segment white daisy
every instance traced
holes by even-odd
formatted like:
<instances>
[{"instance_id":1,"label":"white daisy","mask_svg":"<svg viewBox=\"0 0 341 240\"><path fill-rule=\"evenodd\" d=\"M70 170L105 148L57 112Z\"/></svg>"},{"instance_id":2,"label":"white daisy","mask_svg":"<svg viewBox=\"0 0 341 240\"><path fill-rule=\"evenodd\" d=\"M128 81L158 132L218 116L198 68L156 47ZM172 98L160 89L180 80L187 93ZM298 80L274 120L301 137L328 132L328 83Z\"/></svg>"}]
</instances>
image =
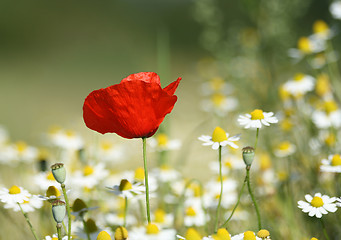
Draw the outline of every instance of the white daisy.
<instances>
[{"instance_id":1,"label":"white daisy","mask_svg":"<svg viewBox=\"0 0 341 240\"><path fill-rule=\"evenodd\" d=\"M216 234L211 235L207 237L205 237L201 240L214 240L218 239L225 240L230 240L231 238L231 236L228 231L224 228L219 228L221 229L218 229Z\"/></svg>"},{"instance_id":2,"label":"white daisy","mask_svg":"<svg viewBox=\"0 0 341 240\"><path fill-rule=\"evenodd\" d=\"M177 232L173 229L160 229L156 224L150 223L145 227L137 227L132 229L129 233L129 239L136 240L174 240L176 233Z\"/></svg>"},{"instance_id":3,"label":"white daisy","mask_svg":"<svg viewBox=\"0 0 341 240\"><path fill-rule=\"evenodd\" d=\"M224 80L223 78L219 77L215 77L201 84L201 93L206 96L211 95L215 93L229 94L233 93L234 89L234 87L230 84L225 81Z\"/></svg>"},{"instance_id":4,"label":"white daisy","mask_svg":"<svg viewBox=\"0 0 341 240\"><path fill-rule=\"evenodd\" d=\"M164 210L159 208L160 209L157 209L153 212L151 217L152 217L153 222L157 224L161 227L163 228L167 228L172 226L174 221L174 217L172 213L167 214Z\"/></svg>"},{"instance_id":5,"label":"white daisy","mask_svg":"<svg viewBox=\"0 0 341 240\"><path fill-rule=\"evenodd\" d=\"M313 197L309 194L305 195L305 198L307 202L303 201L298 201L298 207L302 209L303 212L307 213L311 217L316 216L317 218L321 218L323 214L328 214L328 212L334 212L337 210L337 206L335 202L338 199L335 197L330 197L326 195L323 195L322 197L321 193L316 193L314 197Z\"/></svg>"},{"instance_id":6,"label":"white daisy","mask_svg":"<svg viewBox=\"0 0 341 240\"><path fill-rule=\"evenodd\" d=\"M233 155L228 155L227 157L223 157L222 162L222 174L225 175L229 173L231 169L236 170L246 169L245 168L245 164L239 156ZM217 174L219 174L219 162L215 161L213 161L209 163L209 166L212 171Z\"/></svg>"},{"instance_id":7,"label":"white daisy","mask_svg":"<svg viewBox=\"0 0 341 240\"><path fill-rule=\"evenodd\" d=\"M333 127L337 128L341 126L341 111L335 101L331 100L329 101L325 101L321 110L315 110L312 115L312 119L315 124L318 128L323 129L331 127Z\"/></svg>"},{"instance_id":8,"label":"white daisy","mask_svg":"<svg viewBox=\"0 0 341 240\"><path fill-rule=\"evenodd\" d=\"M61 194L59 190L54 186L49 186L44 196L41 195L39 196L42 200L53 201L60 198L61 196Z\"/></svg>"},{"instance_id":9,"label":"white daisy","mask_svg":"<svg viewBox=\"0 0 341 240\"><path fill-rule=\"evenodd\" d=\"M208 99L203 100L201 103L201 107L203 111L208 112L212 112L218 115L219 116L224 116L228 113L235 110L237 108L238 104L238 100L235 98L226 96L220 93L215 93Z\"/></svg>"},{"instance_id":10,"label":"white daisy","mask_svg":"<svg viewBox=\"0 0 341 240\"><path fill-rule=\"evenodd\" d=\"M275 117L273 112L263 112L263 111L259 109L255 109L255 110L250 113L251 114L240 115L238 119L239 124L241 125L245 125L244 129L245 127L246 129L251 128L260 128L263 126L261 125L270 126L270 123L277 123L278 121L279 120Z\"/></svg>"},{"instance_id":11,"label":"white daisy","mask_svg":"<svg viewBox=\"0 0 341 240\"><path fill-rule=\"evenodd\" d=\"M204 214L206 213L204 211L201 207L197 206L199 204L194 204L196 205L186 207L185 211L184 220L184 225L188 227L197 226L204 226L206 222L207 221L209 220L209 216Z\"/></svg>"},{"instance_id":12,"label":"white daisy","mask_svg":"<svg viewBox=\"0 0 341 240\"><path fill-rule=\"evenodd\" d=\"M123 226L124 222L124 216L123 212L122 214L109 213L104 216L105 221L108 225L115 226L120 225L118 226ZM137 220L135 216L130 214L127 214L126 218L126 222L129 223L129 226L133 226L133 225L137 224Z\"/></svg>"},{"instance_id":13,"label":"white daisy","mask_svg":"<svg viewBox=\"0 0 341 240\"><path fill-rule=\"evenodd\" d=\"M71 130L66 130L58 128L55 128L50 131L48 135L50 140L52 144L63 149L68 150L78 150L82 148L83 148L83 140L80 135Z\"/></svg>"},{"instance_id":14,"label":"white daisy","mask_svg":"<svg viewBox=\"0 0 341 240\"><path fill-rule=\"evenodd\" d=\"M32 212L36 210L34 209L39 209L43 206L43 202L42 200L39 196L35 195L32 196L28 198L30 199L23 201L25 202L20 203L20 205L23 211L27 213L28 212ZM6 209L11 209L16 212L20 211L20 208L18 204L16 203L8 203L4 205L5 210Z\"/></svg>"},{"instance_id":15,"label":"white daisy","mask_svg":"<svg viewBox=\"0 0 341 240\"><path fill-rule=\"evenodd\" d=\"M235 235L232 238L231 236L231 240L262 240L261 238L257 237L255 233L251 231L246 231L246 232Z\"/></svg>"},{"instance_id":16,"label":"white daisy","mask_svg":"<svg viewBox=\"0 0 341 240\"><path fill-rule=\"evenodd\" d=\"M284 141L279 144L278 145L274 150L274 154L278 157L286 157L292 155L296 150L296 146L288 141Z\"/></svg>"},{"instance_id":17,"label":"white daisy","mask_svg":"<svg viewBox=\"0 0 341 240\"><path fill-rule=\"evenodd\" d=\"M40 189L44 191L50 186L52 186L59 187L60 185L55 179L52 173L52 171L48 171L46 172L40 172L36 174L35 175L33 178L34 183L38 186L39 186Z\"/></svg>"},{"instance_id":18,"label":"white daisy","mask_svg":"<svg viewBox=\"0 0 341 240\"><path fill-rule=\"evenodd\" d=\"M51 236L45 236L44 240L58 240L58 235L57 234L53 234L52 238ZM66 237L62 237L62 240L67 240L68 238L68 236L64 236Z\"/></svg>"},{"instance_id":19,"label":"white daisy","mask_svg":"<svg viewBox=\"0 0 341 240\"><path fill-rule=\"evenodd\" d=\"M92 166L90 165L85 166L82 170L76 171L72 177L72 184L76 185L78 187L85 187L90 189L97 185L97 184L103 180L109 175L109 171L108 171L103 163L101 163Z\"/></svg>"},{"instance_id":20,"label":"white daisy","mask_svg":"<svg viewBox=\"0 0 341 240\"><path fill-rule=\"evenodd\" d=\"M103 140L99 142L98 146L90 146L90 149L93 157L102 161L109 163L118 163L122 161L124 156L125 158L126 156L124 152L124 147L111 141L105 140Z\"/></svg>"},{"instance_id":21,"label":"white daisy","mask_svg":"<svg viewBox=\"0 0 341 240\"><path fill-rule=\"evenodd\" d=\"M175 236L179 239L186 239L184 240L189 239L187 240L194 239L200 239L202 238L199 232L194 228L188 228L184 236L178 235Z\"/></svg>"},{"instance_id":22,"label":"white daisy","mask_svg":"<svg viewBox=\"0 0 341 240\"><path fill-rule=\"evenodd\" d=\"M328 156L328 159L322 159L322 165L320 166L320 170L323 172L328 172L341 173L341 156L338 154L332 154Z\"/></svg>"},{"instance_id":23,"label":"white daisy","mask_svg":"<svg viewBox=\"0 0 341 240\"><path fill-rule=\"evenodd\" d=\"M200 137L198 139L204 142L203 145L206 146L212 145L212 149L216 150L217 148L218 150L219 146L223 146L221 147L228 145L233 148L238 148L238 144L237 146L234 142L239 140L240 139L240 135L236 135L231 137L229 137L229 134L225 132L222 128L218 127L216 127L212 135L213 136L203 135Z\"/></svg>"},{"instance_id":24,"label":"white daisy","mask_svg":"<svg viewBox=\"0 0 341 240\"><path fill-rule=\"evenodd\" d=\"M300 73L298 73L291 79L289 79L285 84L284 82L283 88L293 96L297 98L302 96L306 94L308 92L313 90L314 88L315 82L315 78L314 78L311 76Z\"/></svg>"},{"instance_id":25,"label":"white daisy","mask_svg":"<svg viewBox=\"0 0 341 240\"><path fill-rule=\"evenodd\" d=\"M125 198L125 197L130 198L140 195L144 194L145 190L146 192L145 186L141 183L139 182L131 184L127 179L122 179L119 185L115 185L112 187L107 187L108 189L116 195Z\"/></svg>"},{"instance_id":26,"label":"white daisy","mask_svg":"<svg viewBox=\"0 0 341 240\"><path fill-rule=\"evenodd\" d=\"M22 162L30 163L37 159L38 157L39 152L38 152L37 148L30 146L28 146L25 142L21 141L20 141L18 142L17 142L11 146L15 152L16 155L14 160Z\"/></svg>"},{"instance_id":27,"label":"white daisy","mask_svg":"<svg viewBox=\"0 0 341 240\"><path fill-rule=\"evenodd\" d=\"M296 61L293 62L297 62L299 61L307 55L314 53L318 53L321 52L326 49L326 43L323 39L319 38L314 35L312 35L308 37L300 37L297 43L297 48L292 48L288 50L288 55Z\"/></svg>"},{"instance_id":28,"label":"white daisy","mask_svg":"<svg viewBox=\"0 0 341 240\"><path fill-rule=\"evenodd\" d=\"M332 15L335 19L337 19L341 20L341 1L335 1L330 5L329 9Z\"/></svg>"},{"instance_id":29,"label":"white daisy","mask_svg":"<svg viewBox=\"0 0 341 240\"><path fill-rule=\"evenodd\" d=\"M180 148L181 146L181 141L177 139L169 139L169 138L166 134L162 133L160 133L149 139L148 143L151 147L153 149L157 151L167 151L176 150Z\"/></svg>"},{"instance_id":30,"label":"white daisy","mask_svg":"<svg viewBox=\"0 0 341 240\"><path fill-rule=\"evenodd\" d=\"M176 170L167 165L163 165L159 168L154 168L151 173L154 177L162 182L172 182L180 178L181 176L180 172L179 172Z\"/></svg>"},{"instance_id":31,"label":"white daisy","mask_svg":"<svg viewBox=\"0 0 341 240\"><path fill-rule=\"evenodd\" d=\"M13 204L22 203L25 201L29 201L29 199L31 196L31 194L26 190L21 187L15 185L8 189L4 188L1 190L0 191L0 198L1 202L8 204Z\"/></svg>"}]
</instances>

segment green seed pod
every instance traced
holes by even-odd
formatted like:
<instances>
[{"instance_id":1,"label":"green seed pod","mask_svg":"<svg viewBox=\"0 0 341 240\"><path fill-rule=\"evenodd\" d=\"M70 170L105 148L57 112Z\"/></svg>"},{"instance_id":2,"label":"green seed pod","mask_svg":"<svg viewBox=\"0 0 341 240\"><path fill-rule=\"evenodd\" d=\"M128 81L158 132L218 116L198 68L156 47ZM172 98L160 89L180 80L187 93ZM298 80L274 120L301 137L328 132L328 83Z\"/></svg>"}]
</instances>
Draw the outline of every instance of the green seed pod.
<instances>
[{"instance_id":1,"label":"green seed pod","mask_svg":"<svg viewBox=\"0 0 341 240\"><path fill-rule=\"evenodd\" d=\"M58 183L63 184L65 182L66 176L66 171L64 167L64 164L62 163L57 163L51 166L52 172L53 175L55 179Z\"/></svg>"},{"instance_id":2,"label":"green seed pod","mask_svg":"<svg viewBox=\"0 0 341 240\"><path fill-rule=\"evenodd\" d=\"M56 200L52 202L52 212L54 219L57 223L62 223L63 220L66 214L66 209L65 202L60 200Z\"/></svg>"},{"instance_id":3,"label":"green seed pod","mask_svg":"<svg viewBox=\"0 0 341 240\"><path fill-rule=\"evenodd\" d=\"M246 165L247 166L251 166L252 163L254 159L255 154L254 150L255 151L253 147L247 146L242 149L242 154L244 162Z\"/></svg>"}]
</instances>

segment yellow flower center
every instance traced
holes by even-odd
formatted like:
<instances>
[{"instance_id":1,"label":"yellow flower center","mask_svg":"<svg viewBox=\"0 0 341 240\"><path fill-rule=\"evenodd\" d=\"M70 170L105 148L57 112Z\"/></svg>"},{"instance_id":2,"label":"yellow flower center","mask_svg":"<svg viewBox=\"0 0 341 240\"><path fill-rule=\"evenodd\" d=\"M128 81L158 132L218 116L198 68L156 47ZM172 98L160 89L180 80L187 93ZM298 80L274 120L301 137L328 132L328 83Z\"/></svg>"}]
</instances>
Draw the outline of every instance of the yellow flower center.
<instances>
[{"instance_id":1,"label":"yellow flower center","mask_svg":"<svg viewBox=\"0 0 341 240\"><path fill-rule=\"evenodd\" d=\"M189 216L196 216L196 212L192 207L188 207L186 210L186 215Z\"/></svg>"},{"instance_id":2,"label":"yellow flower center","mask_svg":"<svg viewBox=\"0 0 341 240\"><path fill-rule=\"evenodd\" d=\"M94 168L88 165L89 166L85 166L83 170L83 174L84 176L88 176L94 173Z\"/></svg>"},{"instance_id":3,"label":"yellow flower center","mask_svg":"<svg viewBox=\"0 0 341 240\"><path fill-rule=\"evenodd\" d=\"M220 194L217 194L213 197L218 200L220 198Z\"/></svg>"},{"instance_id":4,"label":"yellow flower center","mask_svg":"<svg viewBox=\"0 0 341 240\"><path fill-rule=\"evenodd\" d=\"M324 205L323 201L321 197L316 196L312 199L311 204L312 206L318 208Z\"/></svg>"},{"instance_id":5,"label":"yellow flower center","mask_svg":"<svg viewBox=\"0 0 341 240\"><path fill-rule=\"evenodd\" d=\"M49 186L46 192L46 196L49 197L54 196L58 197L62 195L61 194L59 190L54 186Z\"/></svg>"},{"instance_id":6,"label":"yellow flower center","mask_svg":"<svg viewBox=\"0 0 341 240\"><path fill-rule=\"evenodd\" d=\"M340 166L341 164L341 156L339 154L335 154L332 158L331 165L334 166Z\"/></svg>"},{"instance_id":7,"label":"yellow flower center","mask_svg":"<svg viewBox=\"0 0 341 240\"><path fill-rule=\"evenodd\" d=\"M280 126L282 130L286 131L290 131L292 129L293 125L291 120L287 118L286 117L283 121L282 119Z\"/></svg>"},{"instance_id":8,"label":"yellow flower center","mask_svg":"<svg viewBox=\"0 0 341 240\"><path fill-rule=\"evenodd\" d=\"M169 165L166 164L164 164L160 166L160 169L164 171L168 171L172 169L171 168Z\"/></svg>"},{"instance_id":9,"label":"yellow flower center","mask_svg":"<svg viewBox=\"0 0 341 240\"><path fill-rule=\"evenodd\" d=\"M127 232L126 228L119 226L121 227L116 228L114 236L115 240L126 240L128 237L128 230Z\"/></svg>"},{"instance_id":10,"label":"yellow flower center","mask_svg":"<svg viewBox=\"0 0 341 240\"><path fill-rule=\"evenodd\" d=\"M296 73L293 79L296 81L300 81L304 79L305 75L301 73L297 73L297 75Z\"/></svg>"},{"instance_id":11,"label":"yellow flower center","mask_svg":"<svg viewBox=\"0 0 341 240\"><path fill-rule=\"evenodd\" d=\"M157 142L159 146L163 146L163 147L167 145L168 141L168 136L165 134L161 133L157 135L156 138Z\"/></svg>"},{"instance_id":12,"label":"yellow flower center","mask_svg":"<svg viewBox=\"0 0 341 240\"><path fill-rule=\"evenodd\" d=\"M244 236L243 240L256 240L256 238L255 234L251 231L246 231L245 233L244 231Z\"/></svg>"},{"instance_id":13,"label":"yellow flower center","mask_svg":"<svg viewBox=\"0 0 341 240\"><path fill-rule=\"evenodd\" d=\"M69 138L71 138L75 136L75 135L74 131L70 130L66 130L65 133L65 135Z\"/></svg>"},{"instance_id":14,"label":"yellow flower center","mask_svg":"<svg viewBox=\"0 0 341 240\"><path fill-rule=\"evenodd\" d=\"M269 231L265 230L266 229L262 229L257 233L257 237L264 238L269 237L267 236L271 236L270 235Z\"/></svg>"},{"instance_id":15,"label":"yellow flower center","mask_svg":"<svg viewBox=\"0 0 341 240\"><path fill-rule=\"evenodd\" d=\"M213 101L214 106L218 107L222 105L224 101L225 97L223 94L219 93L216 93L212 95L211 98L212 103Z\"/></svg>"},{"instance_id":16,"label":"yellow flower center","mask_svg":"<svg viewBox=\"0 0 341 240\"><path fill-rule=\"evenodd\" d=\"M290 95L290 94L282 85L279 89L279 95L282 101L284 101L288 99L289 99Z\"/></svg>"},{"instance_id":17,"label":"yellow flower center","mask_svg":"<svg viewBox=\"0 0 341 240\"><path fill-rule=\"evenodd\" d=\"M215 91L217 91L221 90L224 84L224 80L221 78L219 77L215 77L217 78L213 78L210 80L210 84L211 88Z\"/></svg>"},{"instance_id":18,"label":"yellow flower center","mask_svg":"<svg viewBox=\"0 0 341 240\"><path fill-rule=\"evenodd\" d=\"M212 137L212 141L215 142L222 142L226 140L227 140L226 132L221 128L220 127L216 127L213 132Z\"/></svg>"},{"instance_id":19,"label":"yellow flower center","mask_svg":"<svg viewBox=\"0 0 341 240\"><path fill-rule=\"evenodd\" d=\"M57 237L53 237L52 240L58 240L58 238Z\"/></svg>"},{"instance_id":20,"label":"yellow flower center","mask_svg":"<svg viewBox=\"0 0 341 240\"><path fill-rule=\"evenodd\" d=\"M59 126L50 126L48 132L50 135L53 135L59 132L62 128Z\"/></svg>"},{"instance_id":21,"label":"yellow flower center","mask_svg":"<svg viewBox=\"0 0 341 240\"><path fill-rule=\"evenodd\" d=\"M157 209L154 214L155 216L155 222L158 223L163 223L165 222L165 218L166 214L165 211L164 211L161 209Z\"/></svg>"},{"instance_id":22,"label":"yellow flower center","mask_svg":"<svg viewBox=\"0 0 341 240\"><path fill-rule=\"evenodd\" d=\"M21 153L23 153L28 147L28 145L24 142L20 141L16 143L16 147L18 152Z\"/></svg>"},{"instance_id":23,"label":"yellow flower center","mask_svg":"<svg viewBox=\"0 0 341 240\"><path fill-rule=\"evenodd\" d=\"M221 179L219 175L216 179L217 182L220 182ZM224 181L228 178L225 176L223 176L222 179Z\"/></svg>"},{"instance_id":24,"label":"yellow flower center","mask_svg":"<svg viewBox=\"0 0 341 240\"><path fill-rule=\"evenodd\" d=\"M262 155L261 153L260 160L260 169L264 171L265 170L269 169L271 166L271 159L269 155L265 153L263 153Z\"/></svg>"},{"instance_id":25,"label":"yellow flower center","mask_svg":"<svg viewBox=\"0 0 341 240\"><path fill-rule=\"evenodd\" d=\"M232 165L230 161L226 161L225 163L224 161L224 166L230 169L232 168Z\"/></svg>"},{"instance_id":26,"label":"yellow flower center","mask_svg":"<svg viewBox=\"0 0 341 240\"><path fill-rule=\"evenodd\" d=\"M134 179L138 181L143 181L144 179L144 175L145 177L144 172L144 168L140 167L136 169L135 172Z\"/></svg>"},{"instance_id":27,"label":"yellow flower center","mask_svg":"<svg viewBox=\"0 0 341 240\"><path fill-rule=\"evenodd\" d=\"M9 194L17 194L21 193L21 191L19 187L15 185L13 185L9 190Z\"/></svg>"},{"instance_id":28,"label":"yellow flower center","mask_svg":"<svg viewBox=\"0 0 341 240\"><path fill-rule=\"evenodd\" d=\"M105 231L102 231L98 234L97 239L98 240L111 240L111 238L109 234Z\"/></svg>"},{"instance_id":29,"label":"yellow flower center","mask_svg":"<svg viewBox=\"0 0 341 240\"><path fill-rule=\"evenodd\" d=\"M314 237L312 238L310 239L312 240L318 240L318 239Z\"/></svg>"},{"instance_id":30,"label":"yellow flower center","mask_svg":"<svg viewBox=\"0 0 341 240\"><path fill-rule=\"evenodd\" d=\"M122 179L120 183L119 188L120 191L124 191L132 189L132 184L126 179Z\"/></svg>"},{"instance_id":31,"label":"yellow flower center","mask_svg":"<svg viewBox=\"0 0 341 240\"><path fill-rule=\"evenodd\" d=\"M47 180L54 181L55 179L51 171L46 175L46 178Z\"/></svg>"},{"instance_id":32,"label":"yellow flower center","mask_svg":"<svg viewBox=\"0 0 341 240\"><path fill-rule=\"evenodd\" d=\"M314 22L313 27L313 32L319 34L324 34L328 33L329 29L328 25L326 24L327 23L321 20L318 20Z\"/></svg>"},{"instance_id":33,"label":"yellow flower center","mask_svg":"<svg viewBox=\"0 0 341 240\"><path fill-rule=\"evenodd\" d=\"M280 181L286 181L288 178L288 173L284 171L279 171L278 173L278 177Z\"/></svg>"},{"instance_id":34,"label":"yellow flower center","mask_svg":"<svg viewBox=\"0 0 341 240\"><path fill-rule=\"evenodd\" d=\"M325 142L329 147L330 145L330 147L335 145L336 139L335 135L331 133L332 134L330 134L326 137Z\"/></svg>"},{"instance_id":35,"label":"yellow flower center","mask_svg":"<svg viewBox=\"0 0 341 240\"><path fill-rule=\"evenodd\" d=\"M311 45L310 40L306 37L303 37L299 38L297 45L298 45L298 49L304 53L311 53L312 49L311 50Z\"/></svg>"},{"instance_id":36,"label":"yellow flower center","mask_svg":"<svg viewBox=\"0 0 341 240\"><path fill-rule=\"evenodd\" d=\"M186 233L185 235L185 239L188 240L201 240L201 235L193 228L189 228Z\"/></svg>"},{"instance_id":37,"label":"yellow flower center","mask_svg":"<svg viewBox=\"0 0 341 240\"><path fill-rule=\"evenodd\" d=\"M316 82L316 87L315 87L317 95L322 96L331 91L330 86L329 79L327 75L326 74L322 74L318 76Z\"/></svg>"},{"instance_id":38,"label":"yellow flower center","mask_svg":"<svg viewBox=\"0 0 341 240\"><path fill-rule=\"evenodd\" d=\"M231 238L229 232L224 228L220 228L219 230L218 228L217 235L221 240L231 240Z\"/></svg>"},{"instance_id":39,"label":"yellow flower center","mask_svg":"<svg viewBox=\"0 0 341 240\"><path fill-rule=\"evenodd\" d=\"M289 150L290 146L291 146L290 142L286 141L283 142L278 145L278 149L283 151L288 150Z\"/></svg>"},{"instance_id":40,"label":"yellow flower center","mask_svg":"<svg viewBox=\"0 0 341 240\"><path fill-rule=\"evenodd\" d=\"M324 109L327 114L329 114L339 109L338 108L338 107L335 101L331 100L332 101L326 101L324 104Z\"/></svg>"},{"instance_id":41,"label":"yellow flower center","mask_svg":"<svg viewBox=\"0 0 341 240\"><path fill-rule=\"evenodd\" d=\"M149 223L146 227L146 233L149 234L157 234L159 233L159 229L158 228L155 224L151 223Z\"/></svg>"},{"instance_id":42,"label":"yellow flower center","mask_svg":"<svg viewBox=\"0 0 341 240\"><path fill-rule=\"evenodd\" d=\"M190 188L193 190L195 198L196 197L200 197L202 193L200 186L196 184L192 184Z\"/></svg>"},{"instance_id":43,"label":"yellow flower center","mask_svg":"<svg viewBox=\"0 0 341 240\"><path fill-rule=\"evenodd\" d=\"M102 142L100 146L102 150L107 151L111 149L112 148L112 144L110 142L106 141Z\"/></svg>"},{"instance_id":44,"label":"yellow flower center","mask_svg":"<svg viewBox=\"0 0 341 240\"><path fill-rule=\"evenodd\" d=\"M259 109L255 109L252 113L251 111L251 120L257 120L264 119L263 111Z\"/></svg>"}]
</instances>

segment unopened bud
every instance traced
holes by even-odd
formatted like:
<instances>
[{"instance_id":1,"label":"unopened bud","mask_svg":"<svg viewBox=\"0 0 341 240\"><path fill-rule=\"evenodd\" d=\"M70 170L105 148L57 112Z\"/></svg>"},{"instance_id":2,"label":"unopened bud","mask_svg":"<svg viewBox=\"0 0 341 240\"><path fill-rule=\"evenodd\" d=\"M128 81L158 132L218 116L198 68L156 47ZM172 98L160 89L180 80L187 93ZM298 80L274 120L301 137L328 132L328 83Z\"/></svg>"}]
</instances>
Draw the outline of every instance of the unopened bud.
<instances>
[{"instance_id":1,"label":"unopened bud","mask_svg":"<svg viewBox=\"0 0 341 240\"><path fill-rule=\"evenodd\" d=\"M60 200L56 200L50 203L52 203L52 211L54 219L57 223L62 223L63 220L66 214L66 209L65 202Z\"/></svg>"},{"instance_id":2,"label":"unopened bud","mask_svg":"<svg viewBox=\"0 0 341 240\"><path fill-rule=\"evenodd\" d=\"M58 183L63 184L65 182L66 176L66 171L64 167L64 164L62 163L57 163L51 166L52 172L53 175L55 179Z\"/></svg>"},{"instance_id":3,"label":"unopened bud","mask_svg":"<svg viewBox=\"0 0 341 240\"><path fill-rule=\"evenodd\" d=\"M242 149L242 154L244 162L247 166L251 166L252 163L254 159L255 153L255 149L253 147L247 146Z\"/></svg>"}]
</instances>

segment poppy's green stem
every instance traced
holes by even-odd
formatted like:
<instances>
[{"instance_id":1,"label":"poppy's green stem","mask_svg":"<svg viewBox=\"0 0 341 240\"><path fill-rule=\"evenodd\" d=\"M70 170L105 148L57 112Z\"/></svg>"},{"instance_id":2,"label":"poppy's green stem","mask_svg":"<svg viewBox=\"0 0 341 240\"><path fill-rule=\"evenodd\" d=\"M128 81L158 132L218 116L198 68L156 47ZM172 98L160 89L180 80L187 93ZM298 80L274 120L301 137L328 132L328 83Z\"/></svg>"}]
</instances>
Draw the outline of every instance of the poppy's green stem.
<instances>
[{"instance_id":1,"label":"poppy's green stem","mask_svg":"<svg viewBox=\"0 0 341 240\"><path fill-rule=\"evenodd\" d=\"M19 207L27 222L36 240L40 240L39 239L32 225L26 212L24 212L20 204L21 203L17 203Z\"/></svg>"},{"instance_id":2,"label":"poppy's green stem","mask_svg":"<svg viewBox=\"0 0 341 240\"><path fill-rule=\"evenodd\" d=\"M150 211L149 194L148 176L147 162L146 155L146 138L142 138L143 144L143 152L144 168L145 178L146 196L146 201L147 219L148 223L151 223Z\"/></svg>"},{"instance_id":3,"label":"poppy's green stem","mask_svg":"<svg viewBox=\"0 0 341 240\"><path fill-rule=\"evenodd\" d=\"M126 227L126 223L128 208L128 199L129 198L125 197L125 203L124 218L124 222L123 227Z\"/></svg>"},{"instance_id":4,"label":"poppy's green stem","mask_svg":"<svg viewBox=\"0 0 341 240\"><path fill-rule=\"evenodd\" d=\"M71 238L71 214L69 202L66 191L65 184L63 183L62 182L61 186L63 193L63 194L65 201L67 210L68 220L68 240L72 239Z\"/></svg>"},{"instance_id":5,"label":"poppy's green stem","mask_svg":"<svg viewBox=\"0 0 341 240\"><path fill-rule=\"evenodd\" d=\"M239 204L243 191L247 181L247 177L244 178L246 179L244 179L242 187L239 193L237 202L232 211L229 217L221 226L222 227L226 227L228 223L232 217L235 211Z\"/></svg>"},{"instance_id":6,"label":"poppy's green stem","mask_svg":"<svg viewBox=\"0 0 341 240\"><path fill-rule=\"evenodd\" d=\"M258 205L254 196L252 192L250 181L250 177L249 170L250 172L250 167L247 167L246 170L246 175L248 190L253 203L255 207L256 212L258 220L258 227L260 231L262 229L261 220L260 212L258 206Z\"/></svg>"},{"instance_id":7,"label":"poppy's green stem","mask_svg":"<svg viewBox=\"0 0 341 240\"><path fill-rule=\"evenodd\" d=\"M86 233L87 237L88 240L92 240L91 239L88 227L87 226L86 222L83 216L82 215L82 219L84 231Z\"/></svg>"},{"instance_id":8,"label":"poppy's green stem","mask_svg":"<svg viewBox=\"0 0 341 240\"><path fill-rule=\"evenodd\" d=\"M321 223L323 230L324 235L327 240L331 240L330 239L328 235L326 230L325 225L322 218L320 218Z\"/></svg>"},{"instance_id":9,"label":"poppy's green stem","mask_svg":"<svg viewBox=\"0 0 341 240\"><path fill-rule=\"evenodd\" d=\"M256 137L254 148L256 151L258 141L259 133L259 128L257 128Z\"/></svg>"},{"instance_id":10,"label":"poppy's green stem","mask_svg":"<svg viewBox=\"0 0 341 240\"><path fill-rule=\"evenodd\" d=\"M56 229L57 227L57 232L58 240L62 240L62 236L61 232L62 224L61 223L57 223Z\"/></svg>"},{"instance_id":11,"label":"poppy's green stem","mask_svg":"<svg viewBox=\"0 0 341 240\"><path fill-rule=\"evenodd\" d=\"M219 216L221 203L223 191L223 182L222 173L222 169L221 154L222 146L219 146L219 157L218 155L219 163L219 174L221 187L220 192L218 204L216 212L215 226L214 230L216 234L217 233L218 227Z\"/></svg>"}]
</instances>

